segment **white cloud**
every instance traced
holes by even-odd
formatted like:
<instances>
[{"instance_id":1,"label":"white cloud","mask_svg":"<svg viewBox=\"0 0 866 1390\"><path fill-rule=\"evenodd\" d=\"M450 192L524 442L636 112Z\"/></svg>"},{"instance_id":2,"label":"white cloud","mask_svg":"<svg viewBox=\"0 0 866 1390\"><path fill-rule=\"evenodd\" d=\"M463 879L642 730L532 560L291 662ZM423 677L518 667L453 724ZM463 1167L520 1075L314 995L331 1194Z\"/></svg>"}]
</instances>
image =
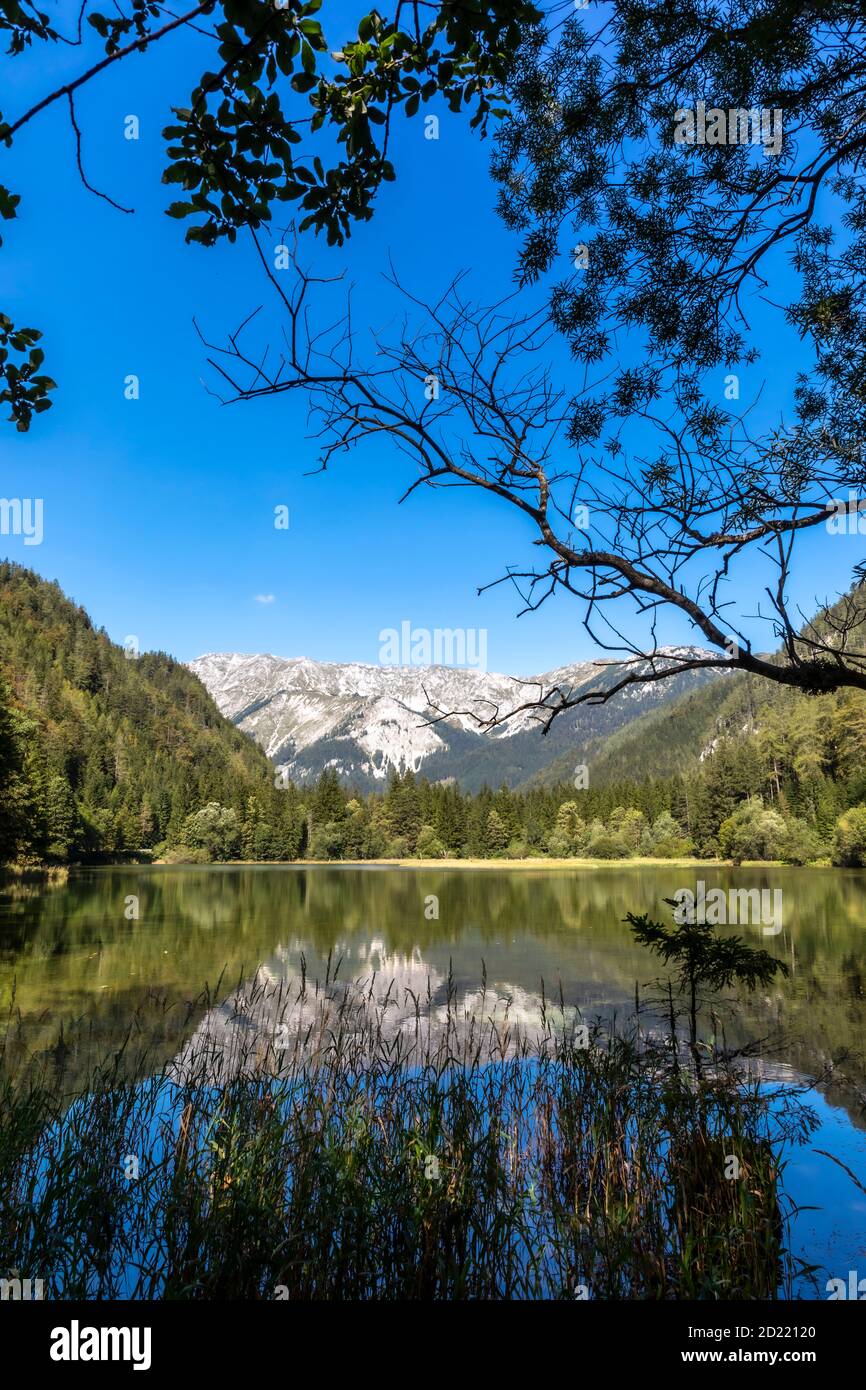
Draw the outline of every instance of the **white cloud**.
<instances>
[{"instance_id":1,"label":"white cloud","mask_svg":"<svg viewBox=\"0 0 866 1390\"><path fill-rule=\"evenodd\" d=\"M275 594L257 594L254 599L258 603L267 605L275 602Z\"/></svg>"}]
</instances>

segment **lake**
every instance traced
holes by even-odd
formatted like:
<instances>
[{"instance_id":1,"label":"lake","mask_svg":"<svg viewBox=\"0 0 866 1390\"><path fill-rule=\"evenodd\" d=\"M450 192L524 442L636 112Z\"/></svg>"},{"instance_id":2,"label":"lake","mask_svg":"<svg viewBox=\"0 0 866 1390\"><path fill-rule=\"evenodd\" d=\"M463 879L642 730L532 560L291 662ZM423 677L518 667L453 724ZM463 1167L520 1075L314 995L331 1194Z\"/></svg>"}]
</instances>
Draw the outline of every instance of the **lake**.
<instances>
[{"instance_id":1,"label":"lake","mask_svg":"<svg viewBox=\"0 0 866 1390\"><path fill-rule=\"evenodd\" d=\"M635 946L623 917L630 910L670 920L664 900L702 880L710 887L782 890L781 931L767 935L758 924L734 928L748 940L786 960L790 973L756 996L738 995L716 1024L731 1045L758 1041L761 1063L772 1080L816 1078L813 1101L822 1125L805 1147L789 1150L785 1184L798 1204L819 1209L799 1213L794 1226L795 1249L837 1278L856 1270L866 1279L866 1197L837 1165L816 1151L826 1148L866 1183L866 1025L866 874L857 871L751 868L615 866L600 868L396 868L376 866L297 866L125 867L71 870L68 879L10 879L0 887L0 983L5 1014L12 989L20 1021L15 1040L61 1064L72 1089L94 1061L125 1039L134 1014L136 1047L154 1071L173 1061L219 1016L236 1020L239 981L253 978L278 983L301 975L322 990L353 979L372 982L379 998L386 989L432 1017L440 1016L450 992L466 1016L492 1014L531 1028L544 1003L607 1021L633 1019L636 983L644 989L660 972L654 959Z\"/></svg>"}]
</instances>

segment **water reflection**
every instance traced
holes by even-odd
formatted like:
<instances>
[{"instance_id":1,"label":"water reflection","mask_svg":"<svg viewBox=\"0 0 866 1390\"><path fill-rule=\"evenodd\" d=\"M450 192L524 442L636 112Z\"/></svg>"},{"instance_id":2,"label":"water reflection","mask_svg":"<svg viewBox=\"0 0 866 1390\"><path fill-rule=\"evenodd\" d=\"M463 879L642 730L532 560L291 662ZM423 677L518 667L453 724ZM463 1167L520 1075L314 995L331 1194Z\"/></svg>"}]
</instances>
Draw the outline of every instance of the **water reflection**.
<instances>
[{"instance_id":1,"label":"water reflection","mask_svg":"<svg viewBox=\"0 0 866 1390\"><path fill-rule=\"evenodd\" d=\"M643 986L657 973L655 963L634 945L623 919L628 910L665 915L663 900L700 877L710 886L783 889L783 928L777 937L763 937L759 926L736 929L750 941L784 957L792 973L759 996L741 996L723 1025L730 1046L765 1038L765 1066L822 1077L824 1094L861 1126L866 1077L862 1054L866 1020L866 875L855 871L681 869L613 866L599 870L391 870L327 867L122 868L71 872L68 881L14 880L0 891L0 991L6 1001L14 989L22 1042L49 1056L59 1047L71 1077L125 1037L133 1014L152 1070L184 1056L194 1038L221 1033L230 1053L259 984L270 982L273 995L305 976L308 996L333 1011L350 981L355 1004L374 978L376 995L394 980L390 1025L401 1035L417 1029L419 1009L426 1026L440 1026L450 989L458 1015L469 1020L490 1015L510 1027L536 1027L543 1005L565 1004L567 1017L631 1016L636 982ZM249 1019L245 1032L260 1032L264 1046L274 1037L273 1007ZM139 898L139 920L124 916L129 894ZM431 895L438 899L438 918L426 915Z\"/></svg>"},{"instance_id":2,"label":"water reflection","mask_svg":"<svg viewBox=\"0 0 866 1390\"><path fill-rule=\"evenodd\" d=\"M426 963L418 950L411 955L385 952L376 940L348 965L349 978L339 978L340 959L332 976L329 963L324 980L310 983L303 972L299 981L266 965L207 1013L168 1070L179 1081L204 1077L210 1085L222 1084L239 1075L295 1073L298 1063L313 1065L319 1054L329 1054L334 1038L339 1036L351 1061L386 1054L390 1063L412 1067L434 1063L437 1059L497 1060L534 1051L538 1041L553 1034L586 1043L588 1032L579 1009L518 986L491 986L484 980L479 988L459 990L453 979ZM357 973L365 958L371 974ZM291 953L280 947L279 956L289 960Z\"/></svg>"}]
</instances>

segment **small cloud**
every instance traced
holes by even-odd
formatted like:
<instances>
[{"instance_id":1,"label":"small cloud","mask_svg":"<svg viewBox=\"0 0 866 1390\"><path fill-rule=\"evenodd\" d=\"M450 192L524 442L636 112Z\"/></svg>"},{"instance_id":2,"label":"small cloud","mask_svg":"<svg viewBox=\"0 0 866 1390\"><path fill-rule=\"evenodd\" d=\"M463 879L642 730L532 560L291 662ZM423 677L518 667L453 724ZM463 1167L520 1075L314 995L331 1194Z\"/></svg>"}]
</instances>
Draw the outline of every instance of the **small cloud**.
<instances>
[{"instance_id":1,"label":"small cloud","mask_svg":"<svg viewBox=\"0 0 866 1390\"><path fill-rule=\"evenodd\" d=\"M256 602L264 605L273 604L275 601L275 594L259 594L254 597Z\"/></svg>"}]
</instances>

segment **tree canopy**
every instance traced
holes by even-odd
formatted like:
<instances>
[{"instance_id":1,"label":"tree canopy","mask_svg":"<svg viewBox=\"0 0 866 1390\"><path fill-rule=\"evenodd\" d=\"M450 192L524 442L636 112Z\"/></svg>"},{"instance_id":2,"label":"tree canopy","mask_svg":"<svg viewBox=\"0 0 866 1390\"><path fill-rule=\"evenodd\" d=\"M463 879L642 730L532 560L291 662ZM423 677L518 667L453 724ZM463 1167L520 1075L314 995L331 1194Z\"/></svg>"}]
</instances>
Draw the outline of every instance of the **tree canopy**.
<instances>
[{"instance_id":1,"label":"tree canopy","mask_svg":"<svg viewBox=\"0 0 866 1390\"><path fill-rule=\"evenodd\" d=\"M212 355L233 400L299 389L310 392L322 427L323 460L385 433L413 461L418 485L480 488L519 511L531 526L538 561L505 569L529 610L562 589L583 603L584 623L598 646L636 661L621 686L703 666L742 670L813 693L866 685L862 604L854 591L833 609L819 593L813 621L790 602L791 578L805 538L866 529L862 448L866 335L862 303L864 202L862 74L866 60L866 26L856 7L771 0L759 5L690 3L676 8L619 0L609 6L526 27L507 77L508 114L498 130L493 168L505 221L522 235L518 291L493 305L475 304L459 276L439 296L407 290L405 327L366 359L348 314L338 334L306 334L309 282L301 271L295 296L279 293L292 332L272 371L259 370L263 355L231 335ZM786 383L751 422L764 385L760 354L775 350L780 327L801 340L801 354ZM764 629L759 644L731 596L730 581L747 571ZM688 619L700 648L669 652L658 636L659 624L676 612ZM554 716L574 703L609 698L614 691L549 691L538 702Z\"/></svg>"},{"instance_id":2,"label":"tree canopy","mask_svg":"<svg viewBox=\"0 0 866 1390\"><path fill-rule=\"evenodd\" d=\"M83 133L76 118L76 93L106 70L186 29L206 38L212 66L190 76L190 92L174 94L171 120L164 130L167 160L163 181L181 193L165 210L186 224L186 240L207 246L261 229L282 205L299 220L299 229L324 233L329 244L342 243L356 221L370 219L377 190L396 175L387 149L391 124L401 110L411 117L437 94L455 111L471 110L471 125L484 133L492 113L502 113L503 85L523 30L540 16L529 0L445 0L432 6L397 1L392 19L373 10L359 16L356 34L342 35L337 49L325 27L330 15L322 0L204 0L180 14L151 0L129 0L107 13L81 6L74 33L64 33L30 0L0 0L0 33L7 33L9 57L38 64L41 45L58 44L81 48L81 68L22 113L0 112L0 140L10 147L19 131L57 101L67 105L79 172L87 187L122 211L107 193L92 188L84 174ZM7 404L18 431L28 431L34 415L50 408L54 381L41 371L44 357L37 328L17 327L0 313L0 406ZM0 182L0 219L14 220L21 197ZM102 56L88 61L95 42L101 45Z\"/></svg>"}]
</instances>

